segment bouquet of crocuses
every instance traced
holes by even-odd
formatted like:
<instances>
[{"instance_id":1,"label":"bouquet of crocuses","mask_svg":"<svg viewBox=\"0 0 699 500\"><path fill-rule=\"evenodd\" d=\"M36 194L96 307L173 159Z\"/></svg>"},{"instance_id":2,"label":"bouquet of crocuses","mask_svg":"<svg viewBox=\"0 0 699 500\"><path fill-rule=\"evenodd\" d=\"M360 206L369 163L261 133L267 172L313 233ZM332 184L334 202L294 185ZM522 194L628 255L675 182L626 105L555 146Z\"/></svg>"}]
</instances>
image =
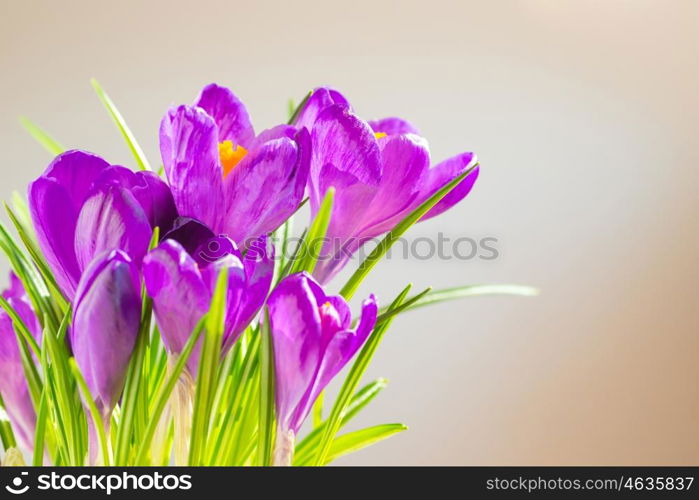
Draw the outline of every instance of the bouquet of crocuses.
<instances>
[{"instance_id":1,"label":"bouquet of crocuses","mask_svg":"<svg viewBox=\"0 0 699 500\"><path fill-rule=\"evenodd\" d=\"M5 206L16 235L0 224L0 246L12 266L9 288L0 297L0 428L5 464L102 465L322 465L406 429L402 424L385 424L345 433L340 430L386 386L383 378L360 386L367 366L393 319L404 311L440 301L482 294L533 294L529 287L475 285L446 290L413 292L407 285L394 299L381 304L370 294L353 314L348 303L372 268L414 223L436 216L455 205L471 191L479 172L474 153L462 153L432 167L427 143L412 124L400 118L363 121L339 91L319 87L290 109L290 121L256 134L245 106L227 87L206 85L194 103L170 108L159 126L162 167L152 168L116 107L96 81L92 83L135 157L136 171L109 163L95 153L66 149L27 119L23 125L55 158L29 187L26 199L18 194ZM384 236L335 296L325 287L368 240ZM324 412L324 388L353 360L333 404ZM312 220L294 244L292 223L295 213L308 201Z\"/></svg>"}]
</instances>

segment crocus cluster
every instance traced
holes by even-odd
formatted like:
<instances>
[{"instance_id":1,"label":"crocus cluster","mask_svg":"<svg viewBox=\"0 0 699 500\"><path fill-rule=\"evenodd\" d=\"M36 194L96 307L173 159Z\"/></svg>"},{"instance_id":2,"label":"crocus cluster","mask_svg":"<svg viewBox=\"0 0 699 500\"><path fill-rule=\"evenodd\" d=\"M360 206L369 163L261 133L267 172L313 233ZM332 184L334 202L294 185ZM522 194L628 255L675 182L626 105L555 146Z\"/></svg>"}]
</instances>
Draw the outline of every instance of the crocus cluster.
<instances>
[{"instance_id":1,"label":"crocus cluster","mask_svg":"<svg viewBox=\"0 0 699 500\"><path fill-rule=\"evenodd\" d=\"M364 345L377 324L378 306L373 294L364 300L355 319L344 297L329 294L325 287L366 241L387 232L443 187L472 168L472 173L422 217L422 221L448 210L470 192L478 174L473 153L463 153L433 166L427 142L410 122L395 117L369 122L358 116L346 98L338 91L324 87L313 90L289 122L256 133L244 104L227 88L213 84L205 87L192 105L173 106L163 117L159 130L162 176L150 171L134 171L113 164L92 153L74 149L58 155L28 189L28 205L39 248L61 295L72 310L66 343L79 368L107 430L123 392L127 370L138 340L151 304L160 337L172 362L178 359L196 327L210 309L221 270L227 270L224 327L220 349L221 361L229 354L245 331L260 332L259 324L267 325L272 344L279 464L291 461L284 448L293 442L321 392ZM32 447L37 402L32 400L23 369L19 341L23 333L31 335L41 344L42 322L19 279L13 274L3 300L22 320L26 333L6 312L0 312L0 395L22 447ZM281 276L271 235L291 217L308 197L312 220L318 213L325 195L333 187L335 194L326 239L314 270ZM184 369L191 380L197 377L202 344L199 340Z\"/></svg>"}]
</instances>

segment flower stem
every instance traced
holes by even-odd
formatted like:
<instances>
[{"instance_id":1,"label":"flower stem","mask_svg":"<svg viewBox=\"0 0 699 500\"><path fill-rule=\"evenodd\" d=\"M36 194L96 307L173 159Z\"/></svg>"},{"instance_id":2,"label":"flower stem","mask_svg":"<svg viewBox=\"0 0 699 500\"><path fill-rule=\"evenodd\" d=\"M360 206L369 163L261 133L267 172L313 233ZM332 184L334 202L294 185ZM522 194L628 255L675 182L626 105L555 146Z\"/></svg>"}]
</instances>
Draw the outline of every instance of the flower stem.
<instances>
[{"instance_id":1,"label":"flower stem","mask_svg":"<svg viewBox=\"0 0 699 500\"><path fill-rule=\"evenodd\" d=\"M280 426L277 430L275 450L274 449L273 466L291 466L293 458L295 442L295 433L291 430L284 431Z\"/></svg>"}]
</instances>

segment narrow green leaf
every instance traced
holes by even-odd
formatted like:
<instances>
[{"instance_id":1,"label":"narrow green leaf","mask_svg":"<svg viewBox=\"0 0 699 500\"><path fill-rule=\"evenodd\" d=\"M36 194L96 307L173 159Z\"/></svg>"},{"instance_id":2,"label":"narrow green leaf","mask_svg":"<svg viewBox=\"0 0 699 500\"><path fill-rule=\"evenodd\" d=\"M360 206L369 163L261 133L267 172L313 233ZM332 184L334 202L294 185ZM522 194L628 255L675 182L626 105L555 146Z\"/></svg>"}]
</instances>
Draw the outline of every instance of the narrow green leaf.
<instances>
[{"instance_id":1,"label":"narrow green leaf","mask_svg":"<svg viewBox=\"0 0 699 500\"><path fill-rule=\"evenodd\" d=\"M292 269L301 258L301 253L306 241L306 237L308 233L308 228L303 230L294 250L293 254L288 258L286 263L276 280L275 285L285 277L291 274Z\"/></svg>"},{"instance_id":2,"label":"narrow green leaf","mask_svg":"<svg viewBox=\"0 0 699 500\"><path fill-rule=\"evenodd\" d=\"M327 420L324 432L317 450L315 465L321 465L325 464L332 443L339 429L348 406L357 387L385 333L395 317L394 315L376 327L365 343L348 374L338 395L330 415ZM412 286L410 283L396 298L389 308L389 312L399 307L404 301Z\"/></svg>"},{"instance_id":3,"label":"narrow green leaf","mask_svg":"<svg viewBox=\"0 0 699 500\"><path fill-rule=\"evenodd\" d=\"M215 443L211 450L211 464L222 465L223 460L238 451L234 449L238 432L241 425L234 422L241 412L245 409L243 405L247 394L246 388L253 385L260 346L260 335L259 330L250 332L253 334L251 342L247 345L241 368L240 374L232 391L233 396L227 409L221 425L221 431L218 435ZM237 342L241 343L242 338Z\"/></svg>"},{"instance_id":4,"label":"narrow green leaf","mask_svg":"<svg viewBox=\"0 0 699 500\"><path fill-rule=\"evenodd\" d=\"M131 455L132 444L139 441L134 438L134 422L137 410L137 404L139 389L143 375L143 367L151 324L152 312L152 302L144 293L141 326L127 370L121 404L121 411L116 438L116 444L114 452L114 466L127 466Z\"/></svg>"},{"instance_id":5,"label":"narrow green leaf","mask_svg":"<svg viewBox=\"0 0 699 500\"><path fill-rule=\"evenodd\" d=\"M340 427L344 426L350 421L378 395L386 386L388 381L384 378L380 378L375 381L366 385L354 395L343 416ZM294 465L299 466L306 466L314 457L316 448L323 434L327 420L318 427L313 429L295 448L294 461Z\"/></svg>"},{"instance_id":6,"label":"narrow green leaf","mask_svg":"<svg viewBox=\"0 0 699 500\"><path fill-rule=\"evenodd\" d=\"M135 137L127 125L123 117L113 102L94 77L91 83L99 98L109 113L121 133L133 155L138 165L141 170L152 170L148 161L142 149L136 140Z\"/></svg>"},{"instance_id":7,"label":"narrow green leaf","mask_svg":"<svg viewBox=\"0 0 699 500\"><path fill-rule=\"evenodd\" d=\"M313 427L316 428L320 426L323 421L323 408L324 396L325 392L321 391L316 400L312 408Z\"/></svg>"},{"instance_id":8,"label":"narrow green leaf","mask_svg":"<svg viewBox=\"0 0 699 500\"><path fill-rule=\"evenodd\" d=\"M32 241L36 241L36 236L27 203L20 193L16 191L13 191L11 197L11 201L14 212L20 224L30 237L31 237Z\"/></svg>"},{"instance_id":9,"label":"narrow green leaf","mask_svg":"<svg viewBox=\"0 0 699 500\"><path fill-rule=\"evenodd\" d=\"M296 112L297 106L294 99L290 98L287 103L287 107L288 121L292 120Z\"/></svg>"},{"instance_id":10,"label":"narrow green leaf","mask_svg":"<svg viewBox=\"0 0 699 500\"><path fill-rule=\"evenodd\" d=\"M407 430L407 426L400 424L383 424L348 433L337 438L333 442L327 459L325 465L344 455L355 452L383 440L397 433Z\"/></svg>"},{"instance_id":11,"label":"narrow green leaf","mask_svg":"<svg viewBox=\"0 0 699 500\"><path fill-rule=\"evenodd\" d=\"M406 301L406 307L402 308L401 312L418 308L442 302L464 298L490 295L535 296L539 295L540 291L536 288L528 286L511 284L495 285L479 285L477 284L438 290L433 290L426 294L419 297L414 297ZM379 313L384 314L383 308Z\"/></svg>"},{"instance_id":12,"label":"narrow green leaf","mask_svg":"<svg viewBox=\"0 0 699 500\"><path fill-rule=\"evenodd\" d=\"M5 209L32 261L41 275L36 275L36 272L23 262L17 262L26 272L27 276L31 281L31 287L29 282L22 282L31 289L34 289L36 294L42 296L50 293L58 305L62 314L68 307L68 303L57 284L53 275L36 243L29 232L22 225L22 224L11 208L5 203ZM37 300L39 302L34 306L42 306L41 311L47 314L55 327L58 322L55 311L49 305ZM6 241L10 237L5 228L0 225L0 230ZM17 250L19 253L19 248L16 243L12 242ZM31 295L31 290L27 290Z\"/></svg>"},{"instance_id":13,"label":"narrow green leaf","mask_svg":"<svg viewBox=\"0 0 699 500\"><path fill-rule=\"evenodd\" d=\"M312 274L315 268L324 244L327 231L331 218L335 192L335 189L331 187L327 191L318 212L311 225L304 241L303 254L300 259L293 264L291 274L303 271Z\"/></svg>"},{"instance_id":14,"label":"narrow green leaf","mask_svg":"<svg viewBox=\"0 0 699 500\"><path fill-rule=\"evenodd\" d=\"M83 396L83 401L88 407L94 425L97 432L100 448L102 455L103 465L107 466L111 466L111 459L103 419L97 407L84 378L74 358L70 357L69 362L70 368L72 373Z\"/></svg>"},{"instance_id":15,"label":"narrow green leaf","mask_svg":"<svg viewBox=\"0 0 699 500\"><path fill-rule=\"evenodd\" d=\"M42 394L37 415L34 438L34 445L32 465L36 467L43 465L45 436L48 417L47 389L45 388Z\"/></svg>"},{"instance_id":16,"label":"narrow green leaf","mask_svg":"<svg viewBox=\"0 0 699 500\"><path fill-rule=\"evenodd\" d=\"M0 394L0 440L2 443L4 451L5 450L16 446L16 441L9 418L5 410L4 402Z\"/></svg>"},{"instance_id":17,"label":"narrow green leaf","mask_svg":"<svg viewBox=\"0 0 699 500\"><path fill-rule=\"evenodd\" d=\"M412 305L430 293L432 287L428 287L414 297L407 300L400 306L392 310L388 310L388 308L383 308L386 310L381 310L377 320L376 324L379 325L391 318L399 314L407 309Z\"/></svg>"},{"instance_id":18,"label":"narrow green leaf","mask_svg":"<svg viewBox=\"0 0 699 500\"><path fill-rule=\"evenodd\" d=\"M217 369L219 363L222 343L226 310L226 302L228 278L228 268L224 267L220 272L217 281L209 312L205 324L206 328L200 357L194 404L189 459L189 466L201 466L211 420L211 408L216 390L215 386Z\"/></svg>"},{"instance_id":19,"label":"narrow green leaf","mask_svg":"<svg viewBox=\"0 0 699 500\"><path fill-rule=\"evenodd\" d=\"M462 181L475 170L479 163L476 163L439 190L427 200L421 204L391 230L361 264L342 289L340 294L349 300L354 294L361 283L372 269L383 257L391 246L411 227L416 223L433 207Z\"/></svg>"},{"instance_id":20,"label":"narrow green leaf","mask_svg":"<svg viewBox=\"0 0 699 500\"><path fill-rule=\"evenodd\" d=\"M34 337L31 333L28 328L19 315L4 297L0 296L0 307L5 311L12 321L16 331L22 336L37 357L40 356L40 349L39 345Z\"/></svg>"},{"instance_id":21,"label":"narrow green leaf","mask_svg":"<svg viewBox=\"0 0 699 500\"><path fill-rule=\"evenodd\" d=\"M273 347L269 325L269 315L265 308L265 316L260 329L261 340L260 371L259 428L258 432L257 459L258 465L266 466L271 465L275 426L274 387L274 360Z\"/></svg>"},{"instance_id":22,"label":"narrow green leaf","mask_svg":"<svg viewBox=\"0 0 699 500\"><path fill-rule=\"evenodd\" d=\"M289 242L293 229L293 223L294 219L293 216L286 221L282 227L282 239L280 247L279 263L278 267L279 271L284 270L289 258L288 254L289 248ZM275 282L277 281L275 278Z\"/></svg>"},{"instance_id":23,"label":"narrow green leaf","mask_svg":"<svg viewBox=\"0 0 699 500\"><path fill-rule=\"evenodd\" d=\"M80 420L82 416L82 408L75 404L77 396L70 374L68 350L64 342L58 342L58 338L67 330L70 319L70 312L67 312L61 324L60 331L56 334L46 328L42 338L47 348L51 363L50 367L52 376L55 382L54 387L57 408L64 420L65 441L67 445L70 465L82 465L84 455L80 435Z\"/></svg>"},{"instance_id":24,"label":"narrow green leaf","mask_svg":"<svg viewBox=\"0 0 699 500\"><path fill-rule=\"evenodd\" d=\"M136 460L136 465L146 465L146 461L154 435L160 422L160 419L166 407L172 393L203 331L206 320L206 316L199 321L180 354L166 382L160 389L155 399L155 403L149 417L148 425L142 438Z\"/></svg>"},{"instance_id":25,"label":"narrow green leaf","mask_svg":"<svg viewBox=\"0 0 699 500\"><path fill-rule=\"evenodd\" d=\"M300 113L313 93L313 91L309 91L302 100L296 108L291 114L290 112L290 117L288 123L289 125L293 125L297 118Z\"/></svg>"},{"instance_id":26,"label":"narrow green leaf","mask_svg":"<svg viewBox=\"0 0 699 500\"><path fill-rule=\"evenodd\" d=\"M65 151L65 148L47 133L26 117L20 117L19 120L22 125L29 133L46 151L55 156Z\"/></svg>"}]
</instances>

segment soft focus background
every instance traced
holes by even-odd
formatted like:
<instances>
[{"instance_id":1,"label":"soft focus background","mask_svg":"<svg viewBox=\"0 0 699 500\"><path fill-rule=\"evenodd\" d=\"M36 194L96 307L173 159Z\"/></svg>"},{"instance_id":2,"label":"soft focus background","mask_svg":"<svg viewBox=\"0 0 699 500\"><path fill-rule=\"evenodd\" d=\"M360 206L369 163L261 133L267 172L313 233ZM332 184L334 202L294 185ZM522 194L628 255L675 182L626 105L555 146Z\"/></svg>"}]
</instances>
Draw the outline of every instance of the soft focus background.
<instances>
[{"instance_id":1,"label":"soft focus background","mask_svg":"<svg viewBox=\"0 0 699 500\"><path fill-rule=\"evenodd\" d=\"M232 1L68 2L0 1L0 148L2 155L0 198L5 199L40 174L51 158L19 127L17 116L28 115L67 146L96 151L114 163L133 165L131 155L89 85L89 77L98 78L122 112L154 164L159 161L156 127L169 104L191 102L204 84L213 81L230 86L247 103L258 131L286 119L287 98L299 99L312 87L327 83L342 89L365 118L400 115L415 121L429 140L435 160L467 150L476 150L483 166L481 178L468 200L445 216L414 228L410 236L497 237L498 260L392 260L381 264L359 295L374 291L387 302L411 279L417 287L512 282L536 285L543 290L539 298L489 297L444 304L401 317L382 345L369 375L390 378L389 388L357 419L356 426L397 421L408 423L411 430L341 462L353 464L699 464L699 292L699 149L696 145L699 114L699 3L693 0L519 1L446 1L252 2Z\"/></svg>"}]
</instances>

